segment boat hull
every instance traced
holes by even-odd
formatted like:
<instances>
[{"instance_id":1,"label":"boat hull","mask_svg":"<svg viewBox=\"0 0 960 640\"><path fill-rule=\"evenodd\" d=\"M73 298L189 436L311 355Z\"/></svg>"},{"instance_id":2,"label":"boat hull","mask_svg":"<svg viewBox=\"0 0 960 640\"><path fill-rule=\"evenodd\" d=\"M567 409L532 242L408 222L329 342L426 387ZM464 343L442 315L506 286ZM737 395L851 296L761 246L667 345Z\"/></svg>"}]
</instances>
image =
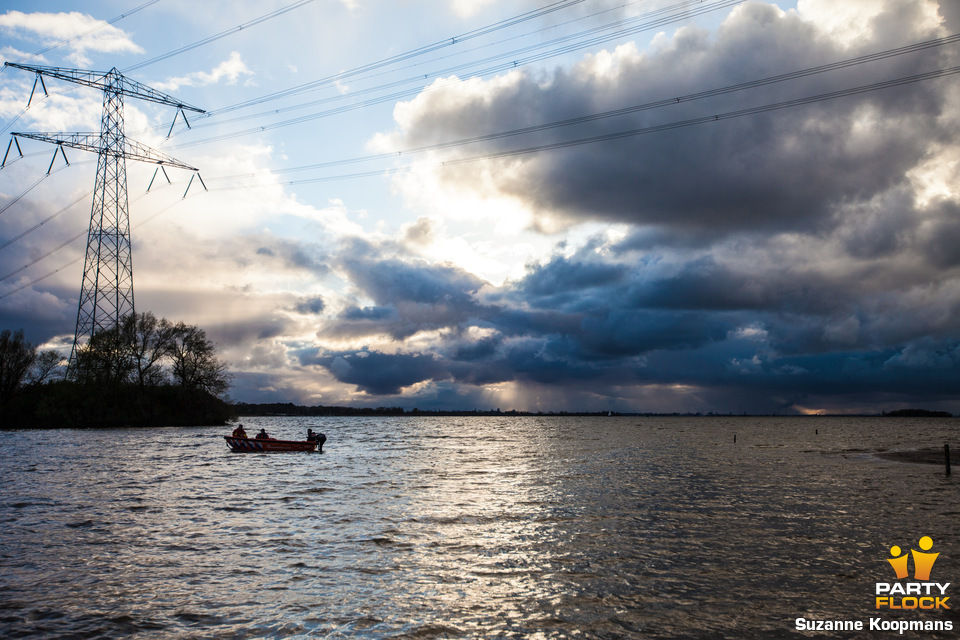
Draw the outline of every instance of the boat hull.
<instances>
[{"instance_id":1,"label":"boat hull","mask_svg":"<svg viewBox=\"0 0 960 640\"><path fill-rule=\"evenodd\" d=\"M318 442L313 441L291 441L271 439L239 438L231 436L224 436L227 445L233 452L311 452L316 451Z\"/></svg>"}]
</instances>

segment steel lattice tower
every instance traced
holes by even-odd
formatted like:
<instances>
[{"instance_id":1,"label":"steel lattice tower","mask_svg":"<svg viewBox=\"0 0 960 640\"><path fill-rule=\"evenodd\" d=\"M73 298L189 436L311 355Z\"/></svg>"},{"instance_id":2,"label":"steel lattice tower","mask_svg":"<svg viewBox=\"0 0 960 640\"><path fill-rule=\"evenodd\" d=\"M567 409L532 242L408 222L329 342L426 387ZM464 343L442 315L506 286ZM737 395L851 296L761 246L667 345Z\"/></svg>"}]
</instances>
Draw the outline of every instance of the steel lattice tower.
<instances>
[{"instance_id":1,"label":"steel lattice tower","mask_svg":"<svg viewBox=\"0 0 960 640\"><path fill-rule=\"evenodd\" d=\"M9 62L5 65L36 72L37 76L30 97L31 102L38 82L46 94L43 75L101 89L103 93L103 107L100 133L12 133L14 137L35 139L57 144L53 159L59 152L66 161L63 146L97 152L98 161L74 340L69 362L70 368L74 366L77 348L101 331L117 327L121 319L135 312L134 301L133 271L126 169L126 158L157 164L159 170L167 166L183 168L194 172L198 170L137 142L125 138L123 112L125 95L175 107L186 123L185 111L204 112L123 76L116 68L103 72L21 65Z\"/></svg>"},{"instance_id":2,"label":"steel lattice tower","mask_svg":"<svg viewBox=\"0 0 960 640\"><path fill-rule=\"evenodd\" d=\"M106 83L103 96L103 105L98 162L76 325L75 339L71 357L72 364L77 344L82 338L90 339L97 331L113 328L121 318L134 312L133 267L129 223L126 165L124 155L123 98L120 74L114 69L105 76Z\"/></svg>"}]
</instances>

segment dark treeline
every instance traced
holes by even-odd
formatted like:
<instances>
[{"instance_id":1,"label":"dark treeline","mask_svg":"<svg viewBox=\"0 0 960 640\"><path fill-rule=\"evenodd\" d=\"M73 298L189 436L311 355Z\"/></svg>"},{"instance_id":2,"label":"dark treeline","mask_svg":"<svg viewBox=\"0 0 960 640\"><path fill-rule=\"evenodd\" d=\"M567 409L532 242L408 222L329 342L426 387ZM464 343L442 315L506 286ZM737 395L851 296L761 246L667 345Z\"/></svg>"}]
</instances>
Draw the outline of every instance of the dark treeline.
<instances>
[{"instance_id":1,"label":"dark treeline","mask_svg":"<svg viewBox=\"0 0 960 640\"><path fill-rule=\"evenodd\" d=\"M845 414L824 414L817 416L810 416L775 414L761 414L677 413L594 411L530 411L494 409L486 410L445 410L405 409L401 407L384 407L370 408L335 406L304 406L291 403L240 403L233 404L234 413L239 416L287 416L294 417L379 416L576 416L580 417L595 416L676 417L795 417L800 418L823 417L876 417L880 416L895 417L952 417L953 414L942 411L931 411L920 409L905 409L879 413Z\"/></svg>"},{"instance_id":2,"label":"dark treeline","mask_svg":"<svg viewBox=\"0 0 960 640\"><path fill-rule=\"evenodd\" d=\"M888 417L918 417L931 418L935 417L939 418L946 417L953 417L953 414L945 411L934 411L922 409L901 409L888 412L883 412L881 416Z\"/></svg>"},{"instance_id":3,"label":"dark treeline","mask_svg":"<svg viewBox=\"0 0 960 640\"><path fill-rule=\"evenodd\" d=\"M235 403L233 406L235 414L243 416L285 416L302 417L347 416L609 416L620 416L643 415L635 413L623 413L603 411L597 412L536 412L494 409L490 410L443 410L405 409L401 407L387 407L367 408L336 406L303 406L290 403Z\"/></svg>"},{"instance_id":4,"label":"dark treeline","mask_svg":"<svg viewBox=\"0 0 960 640\"><path fill-rule=\"evenodd\" d=\"M157 318L148 312L126 316L114 329L98 331L88 343L77 349L74 360L67 371L62 355L55 351L41 351L25 340L22 330L0 332L0 428L56 428L142 426L177 426L223 424L233 416L232 408L223 398L230 386L225 364L216 357L214 346L199 327Z\"/></svg>"}]
</instances>

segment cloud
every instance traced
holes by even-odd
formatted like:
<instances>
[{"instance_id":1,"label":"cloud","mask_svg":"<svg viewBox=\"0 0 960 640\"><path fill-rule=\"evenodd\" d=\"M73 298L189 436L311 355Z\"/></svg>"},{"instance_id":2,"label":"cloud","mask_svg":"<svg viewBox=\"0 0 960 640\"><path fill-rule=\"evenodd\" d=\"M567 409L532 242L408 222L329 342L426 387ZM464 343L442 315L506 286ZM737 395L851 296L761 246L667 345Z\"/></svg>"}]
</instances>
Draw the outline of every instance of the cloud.
<instances>
[{"instance_id":1,"label":"cloud","mask_svg":"<svg viewBox=\"0 0 960 640\"><path fill-rule=\"evenodd\" d=\"M916 35L922 35L924 31L935 29L941 24L938 2L931 0L923 0L893 4L868 0L846 0L842 3L829 0L798 0L797 12L807 20L814 22L836 42L842 46L849 47L874 41L883 41L893 33L903 34L904 28L915 30ZM907 33L908 37L913 37L914 33Z\"/></svg>"},{"instance_id":2,"label":"cloud","mask_svg":"<svg viewBox=\"0 0 960 640\"><path fill-rule=\"evenodd\" d=\"M0 16L0 28L8 33L24 39L40 38L44 46L50 46L69 39L66 45L70 51L66 58L78 66L87 66L91 63L89 54L93 52L114 54L127 53L142 53L143 49L134 43L130 36L120 29L86 14L77 12L45 13L41 12L25 13L18 11L9 11Z\"/></svg>"},{"instance_id":3,"label":"cloud","mask_svg":"<svg viewBox=\"0 0 960 640\"><path fill-rule=\"evenodd\" d=\"M205 86L224 82L229 85L236 84L240 78L253 76L254 72L247 67L239 52L234 51L230 54L229 58L213 68L210 72L198 71L182 76L170 78L162 82L156 82L151 85L159 91L176 91L185 86Z\"/></svg>"},{"instance_id":4,"label":"cloud","mask_svg":"<svg viewBox=\"0 0 960 640\"><path fill-rule=\"evenodd\" d=\"M938 380L928 387L901 378L910 365L910 375L929 381L944 373L957 348L960 324L950 310L960 306L960 283L947 273L931 284L918 275L904 276L895 262L866 277L860 259L848 256L846 264L823 264L817 252L799 260L775 244L743 252L724 245L693 251L664 248L638 256L625 238L621 244L597 239L578 251L528 265L526 276L497 288L483 285L459 270L396 254L394 246L366 244L346 276L375 304L343 307L318 335L321 341L381 337L380 346L357 351L321 348L300 362L320 369L380 402L428 401L441 388L494 402L506 384L514 398L551 398L549 408L636 407L656 387L660 396L645 406L649 410L717 408L779 412L800 401L815 406L842 407L844 402L889 402L911 394L940 402L953 382ZM759 277L757 264L769 265Z\"/></svg>"},{"instance_id":5,"label":"cloud","mask_svg":"<svg viewBox=\"0 0 960 640\"><path fill-rule=\"evenodd\" d=\"M0 62L13 62L30 58L33 63L47 63L48 61L42 55L32 57L31 59L32 54L17 49L11 46L5 46L0 49Z\"/></svg>"},{"instance_id":6,"label":"cloud","mask_svg":"<svg viewBox=\"0 0 960 640\"><path fill-rule=\"evenodd\" d=\"M360 390L376 395L388 395L400 393L401 389L426 380L433 380L443 376L442 370L434 358L428 355L374 353L367 351L353 352L327 353L320 357L313 359L314 363L324 366L342 382L356 385Z\"/></svg>"},{"instance_id":7,"label":"cloud","mask_svg":"<svg viewBox=\"0 0 960 640\"><path fill-rule=\"evenodd\" d=\"M295 311L302 314L311 314L316 315L320 314L324 311L326 304L322 296L314 296L304 297L298 300L294 308Z\"/></svg>"},{"instance_id":8,"label":"cloud","mask_svg":"<svg viewBox=\"0 0 960 640\"><path fill-rule=\"evenodd\" d=\"M265 169L286 159L287 148L229 145L184 160L203 168L204 177L258 174L258 188L213 188L181 200L184 185L156 188L131 206L135 222L163 213L162 222L134 229L138 306L203 326L232 366L237 400L414 407L655 411L724 411L875 410L910 402L960 411L956 398L960 344L960 154L956 81L934 81L781 111L552 151L439 166L435 163L641 128L785 100L958 64L952 48L932 48L917 54L793 82L507 138L422 154L428 161L392 178L406 208L374 222L324 191L325 207L308 205ZM393 129L372 137L372 147L392 151L570 118L710 89L883 50L957 31L960 10L920 0L882 0L861 6L863 21L852 21L836 3L802 0L792 12L757 2L742 4L712 33L691 26L660 36L646 49L630 43L584 56L574 64L536 71L514 70L494 78L448 78L395 109ZM38 319L43 332L72 329L77 277L65 273L0 301L2 327ZM210 72L171 79L169 87L241 80L250 76L238 55ZM5 273L68 236L65 224L62 235L0 254ZM53 188L42 205L27 210L21 226L4 224L1 241L49 215ZM150 173L130 168L130 185L145 185Z\"/></svg>"},{"instance_id":9,"label":"cloud","mask_svg":"<svg viewBox=\"0 0 960 640\"><path fill-rule=\"evenodd\" d=\"M452 0L452 8L455 14L462 18L468 18L472 17L483 10L487 6L494 3L496 0Z\"/></svg>"},{"instance_id":10,"label":"cloud","mask_svg":"<svg viewBox=\"0 0 960 640\"><path fill-rule=\"evenodd\" d=\"M409 194L425 192L423 180L435 182L434 191L453 190L489 200L508 199L518 202L541 229L600 220L668 230L675 236L709 241L719 235L741 233L814 232L828 224L840 203L864 202L909 181L907 175L925 160L932 141L953 138L957 118L941 118L951 98L949 82L928 82L844 100L830 100L799 108L550 152L475 161L469 164L396 177L397 184ZM385 148L402 149L597 113L815 66L944 34L925 12L905 12L919 3L891 0L881 6L881 14L913 17L900 35L854 47L840 45L830 34L797 13L758 3L742 4L727 19L715 37L694 28L683 28L661 49L642 53L630 44L586 57L571 69L559 69L545 77L519 71L491 80L450 81L396 108L397 131L378 141ZM944 66L957 56L948 47L856 69L724 96L493 141L434 154L447 160L476 156L660 125L787 100Z\"/></svg>"}]
</instances>

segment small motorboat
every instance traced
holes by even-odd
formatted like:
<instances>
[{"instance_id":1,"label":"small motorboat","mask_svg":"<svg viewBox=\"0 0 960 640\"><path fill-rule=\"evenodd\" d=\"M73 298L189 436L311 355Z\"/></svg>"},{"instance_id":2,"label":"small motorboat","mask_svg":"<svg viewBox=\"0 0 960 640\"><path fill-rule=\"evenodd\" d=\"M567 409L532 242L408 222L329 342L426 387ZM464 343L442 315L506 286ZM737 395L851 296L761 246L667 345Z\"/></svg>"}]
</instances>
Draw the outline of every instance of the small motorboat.
<instances>
[{"instance_id":1,"label":"small motorboat","mask_svg":"<svg viewBox=\"0 0 960 640\"><path fill-rule=\"evenodd\" d=\"M322 447L326 437L321 433L315 433L306 440L300 441L279 440L271 438L263 439L228 436L223 436L228 447L235 452L309 452L318 451L322 453Z\"/></svg>"}]
</instances>

